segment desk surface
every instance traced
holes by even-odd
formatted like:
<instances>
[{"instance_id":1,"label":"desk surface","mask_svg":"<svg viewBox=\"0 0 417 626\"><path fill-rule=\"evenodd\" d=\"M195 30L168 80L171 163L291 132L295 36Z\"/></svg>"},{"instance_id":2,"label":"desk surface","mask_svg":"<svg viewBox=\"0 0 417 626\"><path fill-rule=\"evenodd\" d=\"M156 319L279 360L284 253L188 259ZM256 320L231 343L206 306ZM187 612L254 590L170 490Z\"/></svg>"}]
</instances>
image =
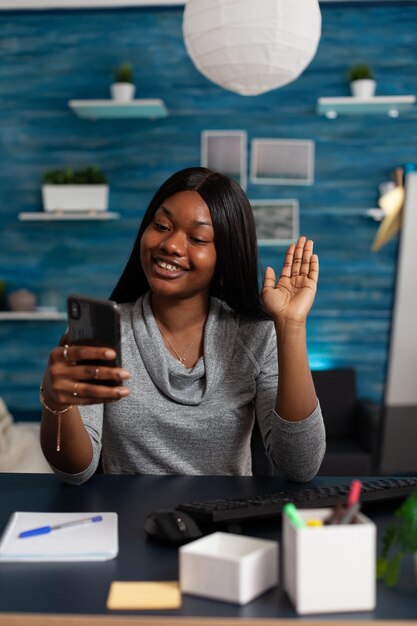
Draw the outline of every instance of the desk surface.
<instances>
[{"instance_id":1,"label":"desk surface","mask_svg":"<svg viewBox=\"0 0 417 626\"><path fill-rule=\"evenodd\" d=\"M0 625L41 624L48 626L73 623L70 616L83 615L84 619L77 617L76 625L101 623L93 617L106 615L107 626L125 623L150 624L150 616L159 616L157 611L141 611L109 612L105 606L110 584L114 580L178 580L178 553L176 548L160 546L146 539L143 529L145 517L150 513L161 508L173 508L180 503L196 499L253 495L260 493L280 491L283 487L292 492L305 486L287 483L276 477L255 477L109 476L97 475L82 487L71 487L60 483L55 476L46 474L0 474L0 533L13 511L116 511L119 516L119 555L115 560L104 562L74 563L4 563L0 565ZM243 607L231 604L184 595L181 610L162 611L168 622L180 622L186 615L194 625L208 622L202 618L219 617L223 625L245 617L245 624L259 623L264 619L275 618L282 625L295 618L302 623L310 620L300 620L280 586ZM378 582L376 610L369 612L312 616L311 620L331 621L355 620L365 623L378 619L389 620L417 620L417 588L412 558L405 560L398 588L393 590ZM392 518L392 512L399 506L398 502L391 506L374 505L364 511L378 524L378 538L380 543L383 529ZM278 540L281 532L280 523L268 521L248 530L247 534ZM316 478L311 485L345 484L349 478ZM43 617L38 614L50 614L48 618Z\"/></svg>"}]
</instances>

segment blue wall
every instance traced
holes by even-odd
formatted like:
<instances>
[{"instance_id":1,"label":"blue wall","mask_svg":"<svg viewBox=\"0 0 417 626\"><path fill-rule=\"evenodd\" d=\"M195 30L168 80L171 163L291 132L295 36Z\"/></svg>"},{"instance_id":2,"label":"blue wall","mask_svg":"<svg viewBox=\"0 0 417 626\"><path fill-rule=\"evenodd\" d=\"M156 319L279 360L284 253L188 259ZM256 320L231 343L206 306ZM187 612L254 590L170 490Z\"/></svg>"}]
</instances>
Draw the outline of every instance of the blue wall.
<instances>
[{"instance_id":1,"label":"blue wall","mask_svg":"<svg viewBox=\"0 0 417 626\"><path fill-rule=\"evenodd\" d=\"M246 129L250 137L303 138L316 141L316 178L313 187L248 185L249 198L299 198L302 232L313 238L322 263L318 296L309 321L309 347L312 367L354 366L359 374L359 396L382 400L395 274L397 242L392 242L376 255L369 250L378 225L364 215L365 209L376 205L378 184L389 177L391 170L407 161L416 161L417 111L394 119L383 116L345 116L333 121L315 115L317 97L350 95L345 72L354 61L370 62L378 80L377 95L415 94L417 90L416 56L417 4L405 5L322 5L323 35L314 61L295 83L259 97L243 97L221 90L198 73L185 53L181 33L182 9L178 8L47 12L1 12L0 17L0 233L0 278L7 281L9 291L26 286L37 294L41 304L56 300L62 309L70 291L107 297L126 261L144 210L153 192L168 175L183 167L199 164L200 132L204 129ZM110 208L123 216L118 222L26 223L17 221L19 211L41 211L40 182L46 168L65 166L81 167L94 163L107 173L111 186ZM38 408L37 389L48 354L65 328L62 322L0 322L0 393L10 407ZM107 98L112 68L125 59L134 64L138 97L163 97L171 115L163 120L121 120L93 122L76 118L66 106L69 99ZM262 249L262 263L281 266L283 249Z\"/></svg>"}]
</instances>

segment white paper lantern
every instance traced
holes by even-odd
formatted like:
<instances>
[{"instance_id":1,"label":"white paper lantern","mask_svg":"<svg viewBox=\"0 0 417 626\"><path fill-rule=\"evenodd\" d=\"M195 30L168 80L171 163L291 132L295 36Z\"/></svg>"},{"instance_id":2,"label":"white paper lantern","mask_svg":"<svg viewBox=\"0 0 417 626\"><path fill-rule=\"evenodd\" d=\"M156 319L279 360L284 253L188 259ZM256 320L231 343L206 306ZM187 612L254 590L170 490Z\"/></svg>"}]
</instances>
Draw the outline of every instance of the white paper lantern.
<instances>
[{"instance_id":1,"label":"white paper lantern","mask_svg":"<svg viewBox=\"0 0 417 626\"><path fill-rule=\"evenodd\" d=\"M318 0L188 0L184 11L183 32L186 49L197 69L210 80L228 90L244 95L257 95L287 84L295 80L313 59L319 43L321 31L321 16Z\"/></svg>"}]
</instances>

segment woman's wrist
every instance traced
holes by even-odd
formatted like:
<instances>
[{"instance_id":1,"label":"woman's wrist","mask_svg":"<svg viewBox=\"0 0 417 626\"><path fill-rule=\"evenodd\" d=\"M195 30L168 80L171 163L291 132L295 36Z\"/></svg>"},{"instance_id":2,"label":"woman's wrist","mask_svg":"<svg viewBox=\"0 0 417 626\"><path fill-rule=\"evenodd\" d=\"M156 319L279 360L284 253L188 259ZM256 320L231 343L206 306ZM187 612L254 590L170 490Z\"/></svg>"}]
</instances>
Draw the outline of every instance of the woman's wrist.
<instances>
[{"instance_id":1,"label":"woman's wrist","mask_svg":"<svg viewBox=\"0 0 417 626\"><path fill-rule=\"evenodd\" d=\"M62 428L61 418L63 414L69 412L73 408L73 404L67 405L63 408L56 409L50 406L44 396L43 383L40 386L40 396L39 396L42 407L57 417L57 428L56 441L55 448L56 452L60 452L61 448Z\"/></svg>"},{"instance_id":2,"label":"woman's wrist","mask_svg":"<svg viewBox=\"0 0 417 626\"><path fill-rule=\"evenodd\" d=\"M306 320L299 320L278 318L273 320L274 322L277 338L280 339L284 337L306 337Z\"/></svg>"},{"instance_id":3,"label":"woman's wrist","mask_svg":"<svg viewBox=\"0 0 417 626\"><path fill-rule=\"evenodd\" d=\"M48 392L46 385L43 383L41 383L39 396L41 404L45 409L54 414L57 415L64 413L73 408L73 404L64 404L57 402L53 400Z\"/></svg>"}]
</instances>

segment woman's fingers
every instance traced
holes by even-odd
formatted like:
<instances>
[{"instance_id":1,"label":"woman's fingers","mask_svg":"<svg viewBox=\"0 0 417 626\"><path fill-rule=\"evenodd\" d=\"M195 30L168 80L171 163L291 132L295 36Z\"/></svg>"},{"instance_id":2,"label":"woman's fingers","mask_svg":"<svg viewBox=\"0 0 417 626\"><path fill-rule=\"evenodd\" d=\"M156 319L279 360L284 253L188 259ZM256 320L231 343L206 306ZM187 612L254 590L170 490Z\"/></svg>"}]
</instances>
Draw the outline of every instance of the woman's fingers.
<instances>
[{"instance_id":1,"label":"woman's fingers","mask_svg":"<svg viewBox=\"0 0 417 626\"><path fill-rule=\"evenodd\" d=\"M289 278L300 276L310 276L310 265L313 254L313 246L314 244L312 240L308 240L303 236L298 239L297 244L291 244L287 251L281 276Z\"/></svg>"},{"instance_id":2,"label":"woman's fingers","mask_svg":"<svg viewBox=\"0 0 417 626\"><path fill-rule=\"evenodd\" d=\"M87 346L73 346L65 345L57 348L50 354L49 375L51 390L56 401L65 404L74 404L78 405L95 404L114 401L129 395L129 389L121 386L124 381L130 378L129 372L123 368L107 366L106 362L114 359L116 355L114 350L107 348ZM97 364L87 363L81 361L97 361ZM111 381L114 385L106 385L104 381Z\"/></svg>"},{"instance_id":3,"label":"woman's fingers","mask_svg":"<svg viewBox=\"0 0 417 626\"><path fill-rule=\"evenodd\" d=\"M116 383L121 383L125 380L130 379L130 373L125 369L117 367L110 367L101 364L102 361L96 364L76 364L76 361L66 363L61 360L53 362L50 366L50 374L52 381L60 379L75 381L89 381L93 380L102 381L110 380Z\"/></svg>"},{"instance_id":4,"label":"woman's fingers","mask_svg":"<svg viewBox=\"0 0 417 626\"><path fill-rule=\"evenodd\" d=\"M306 240L305 243L302 254L302 260L300 268L299 274L303 276L309 276L310 266L313 250L313 245L314 245L312 240Z\"/></svg>"},{"instance_id":5,"label":"woman's fingers","mask_svg":"<svg viewBox=\"0 0 417 626\"><path fill-rule=\"evenodd\" d=\"M304 236L299 238L297 243L295 246L291 271L291 277L298 276L300 273L301 266L303 261L304 250L306 242L306 238Z\"/></svg>"},{"instance_id":6,"label":"woman's fingers","mask_svg":"<svg viewBox=\"0 0 417 626\"><path fill-rule=\"evenodd\" d=\"M285 257L280 278L291 278L299 276L306 276L316 281L318 278L318 256L313 253L314 242L302 235L298 240L296 244L291 244L288 248ZM269 266L265 273L263 288L276 287L275 271Z\"/></svg>"},{"instance_id":7,"label":"woman's fingers","mask_svg":"<svg viewBox=\"0 0 417 626\"><path fill-rule=\"evenodd\" d=\"M77 346L65 345L55 349L51 354L54 360L60 360L67 363L72 363L83 360L99 360L108 361L116 358L116 354L114 350L110 348L86 346Z\"/></svg>"},{"instance_id":8,"label":"woman's fingers","mask_svg":"<svg viewBox=\"0 0 417 626\"><path fill-rule=\"evenodd\" d=\"M57 365L54 371L55 375L70 379L76 381L89 381L93 380L100 381L110 380L119 383L130 378L130 374L127 370L120 368L103 366L100 364L92 364L90 365L74 365L70 368Z\"/></svg>"},{"instance_id":9,"label":"woman's fingers","mask_svg":"<svg viewBox=\"0 0 417 626\"><path fill-rule=\"evenodd\" d=\"M276 283L276 279L275 272L272 267L268 266L266 269L264 277L263 285L263 289L267 289L274 288Z\"/></svg>"},{"instance_id":10,"label":"woman's fingers","mask_svg":"<svg viewBox=\"0 0 417 626\"><path fill-rule=\"evenodd\" d=\"M102 385L91 384L79 381L75 381L67 379L62 379L55 384L54 388L58 401L62 403L79 405L88 404L99 403L117 400L124 397L128 396L130 392L127 387L115 386L114 387Z\"/></svg>"},{"instance_id":11,"label":"woman's fingers","mask_svg":"<svg viewBox=\"0 0 417 626\"><path fill-rule=\"evenodd\" d=\"M281 277L285 277L290 278L291 276L292 269L295 249L295 245L294 243L289 246L284 261L283 267L281 273Z\"/></svg>"},{"instance_id":12,"label":"woman's fingers","mask_svg":"<svg viewBox=\"0 0 417 626\"><path fill-rule=\"evenodd\" d=\"M309 278L316 282L318 281L319 273L319 261L318 256L317 254L313 254L310 261L310 267L308 275Z\"/></svg>"},{"instance_id":13,"label":"woman's fingers","mask_svg":"<svg viewBox=\"0 0 417 626\"><path fill-rule=\"evenodd\" d=\"M57 347L50 353L49 362L51 364L61 363L73 366L77 361L110 361L116 359L116 354L114 350L110 348L87 346L73 346L66 344L66 345Z\"/></svg>"}]
</instances>

